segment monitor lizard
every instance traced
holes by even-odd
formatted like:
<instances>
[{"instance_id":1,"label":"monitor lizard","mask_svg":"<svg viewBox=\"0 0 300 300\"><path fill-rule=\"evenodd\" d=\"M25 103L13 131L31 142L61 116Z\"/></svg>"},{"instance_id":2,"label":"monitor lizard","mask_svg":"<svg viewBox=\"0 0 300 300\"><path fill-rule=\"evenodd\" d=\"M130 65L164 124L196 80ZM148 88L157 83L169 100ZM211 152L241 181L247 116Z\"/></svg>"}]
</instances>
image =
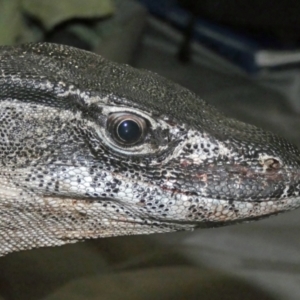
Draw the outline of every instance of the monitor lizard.
<instances>
[{"instance_id":1,"label":"monitor lizard","mask_svg":"<svg viewBox=\"0 0 300 300\"><path fill-rule=\"evenodd\" d=\"M154 73L111 62L95 54L67 46L43 43L14 46L0 46L0 240L0 256L20 250L71 243L82 239L126 235L158 233L218 226L257 219L296 208L300 205L299 152L296 147L275 135L239 121L228 118L190 91Z\"/></svg>"}]
</instances>

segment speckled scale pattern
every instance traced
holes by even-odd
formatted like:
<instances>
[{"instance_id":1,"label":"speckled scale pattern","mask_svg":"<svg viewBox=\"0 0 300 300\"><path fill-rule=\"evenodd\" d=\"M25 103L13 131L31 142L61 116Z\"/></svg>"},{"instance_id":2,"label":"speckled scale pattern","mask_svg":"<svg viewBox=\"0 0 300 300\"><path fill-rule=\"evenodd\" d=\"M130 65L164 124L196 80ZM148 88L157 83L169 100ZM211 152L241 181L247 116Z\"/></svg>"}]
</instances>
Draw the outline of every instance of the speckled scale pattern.
<instances>
[{"instance_id":1,"label":"speckled scale pattern","mask_svg":"<svg viewBox=\"0 0 300 300\"><path fill-rule=\"evenodd\" d=\"M256 219L296 208L300 205L299 152L295 147L279 137L252 126L225 117L190 91L153 73L110 62L94 54L65 46L50 44L30 44L16 47L0 47L0 255L36 247L60 245L88 238L189 230L199 227L212 227ZM131 114L144 120L148 127L145 138L134 146L127 146L117 143L108 124L110 115L121 113Z\"/></svg>"}]
</instances>

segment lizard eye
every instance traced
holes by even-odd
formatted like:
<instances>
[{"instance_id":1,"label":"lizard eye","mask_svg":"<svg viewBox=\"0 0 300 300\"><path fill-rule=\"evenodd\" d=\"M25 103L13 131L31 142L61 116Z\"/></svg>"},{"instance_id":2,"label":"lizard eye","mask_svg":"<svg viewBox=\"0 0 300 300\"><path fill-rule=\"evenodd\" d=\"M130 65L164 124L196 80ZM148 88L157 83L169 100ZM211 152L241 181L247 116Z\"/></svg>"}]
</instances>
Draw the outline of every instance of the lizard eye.
<instances>
[{"instance_id":1,"label":"lizard eye","mask_svg":"<svg viewBox=\"0 0 300 300\"><path fill-rule=\"evenodd\" d=\"M118 114L113 114L109 116L107 125L108 129L112 137L117 143L128 146L133 146L140 142L144 139L147 132L147 126L146 121L142 118L138 116L132 114L122 113L116 113Z\"/></svg>"}]
</instances>

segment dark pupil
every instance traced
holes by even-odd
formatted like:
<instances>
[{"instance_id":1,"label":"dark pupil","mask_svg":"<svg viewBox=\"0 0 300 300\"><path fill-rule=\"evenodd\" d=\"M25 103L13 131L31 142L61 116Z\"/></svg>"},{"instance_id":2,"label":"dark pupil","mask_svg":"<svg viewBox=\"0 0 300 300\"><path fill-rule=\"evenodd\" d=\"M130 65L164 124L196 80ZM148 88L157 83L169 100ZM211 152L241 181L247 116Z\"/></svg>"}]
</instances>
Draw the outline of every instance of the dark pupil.
<instances>
[{"instance_id":1,"label":"dark pupil","mask_svg":"<svg viewBox=\"0 0 300 300\"><path fill-rule=\"evenodd\" d=\"M117 133L120 138L124 141L130 143L135 142L139 139L141 135L141 131L139 126L135 121L131 120L126 120L122 122L119 125L117 129Z\"/></svg>"}]
</instances>

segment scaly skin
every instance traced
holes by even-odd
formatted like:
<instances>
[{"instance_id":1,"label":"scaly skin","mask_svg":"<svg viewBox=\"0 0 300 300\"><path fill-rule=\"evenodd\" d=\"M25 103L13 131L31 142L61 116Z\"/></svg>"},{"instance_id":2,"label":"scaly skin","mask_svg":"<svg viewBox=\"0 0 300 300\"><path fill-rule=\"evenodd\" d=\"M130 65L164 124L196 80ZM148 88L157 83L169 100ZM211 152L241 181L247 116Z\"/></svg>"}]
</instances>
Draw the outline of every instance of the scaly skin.
<instances>
[{"instance_id":1,"label":"scaly skin","mask_svg":"<svg viewBox=\"0 0 300 300\"><path fill-rule=\"evenodd\" d=\"M227 118L208 105L190 91L155 74L110 62L94 54L68 47L50 44L31 44L15 47L0 47L0 179L0 255L35 247L61 245L82 239L112 236L155 233L224 225L263 217L296 208L300 205L299 160L299 150L281 138L252 126ZM121 121L127 119L139 125L139 139L129 142L117 135Z\"/></svg>"}]
</instances>

